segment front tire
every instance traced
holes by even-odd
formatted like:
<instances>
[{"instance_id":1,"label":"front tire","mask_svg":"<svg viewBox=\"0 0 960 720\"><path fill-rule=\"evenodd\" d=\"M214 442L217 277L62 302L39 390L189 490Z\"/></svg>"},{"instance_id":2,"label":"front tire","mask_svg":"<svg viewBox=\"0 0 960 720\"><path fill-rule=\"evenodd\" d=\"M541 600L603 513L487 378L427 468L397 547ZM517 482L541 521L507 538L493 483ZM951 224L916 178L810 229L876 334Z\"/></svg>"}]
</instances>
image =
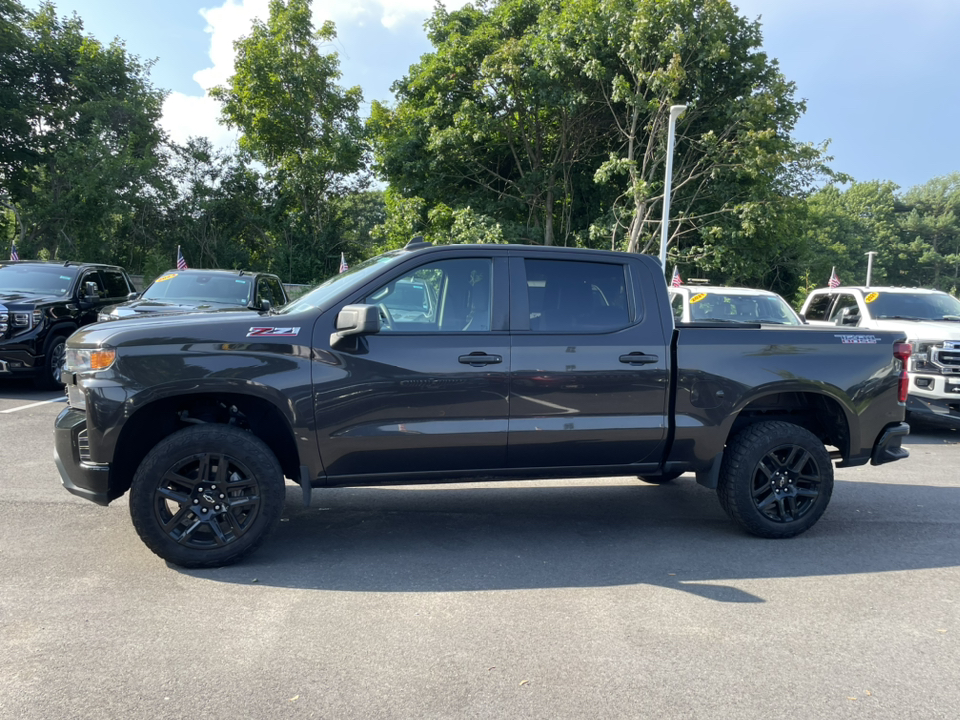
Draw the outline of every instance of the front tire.
<instances>
[{"instance_id":1,"label":"front tire","mask_svg":"<svg viewBox=\"0 0 960 720\"><path fill-rule=\"evenodd\" d=\"M63 383L60 378L65 356L65 347L67 336L62 334L52 336L47 340L43 365L34 381L35 388L42 390L53 390L63 388Z\"/></svg>"},{"instance_id":2,"label":"front tire","mask_svg":"<svg viewBox=\"0 0 960 720\"><path fill-rule=\"evenodd\" d=\"M234 563L257 548L279 523L285 497L283 475L277 459L265 443L250 433L230 426L209 424L189 427L166 437L151 450L140 464L132 482L129 504L132 521L140 538L155 554L173 564L187 568L218 567Z\"/></svg>"},{"instance_id":3,"label":"front tire","mask_svg":"<svg viewBox=\"0 0 960 720\"><path fill-rule=\"evenodd\" d=\"M749 533L766 538L783 538L792 537L806 531L818 521L828 505L833 489L833 466L823 443L810 431L788 422L775 421L752 424L735 436L728 445L722 462L717 492L722 506L729 516Z\"/></svg>"}]
</instances>

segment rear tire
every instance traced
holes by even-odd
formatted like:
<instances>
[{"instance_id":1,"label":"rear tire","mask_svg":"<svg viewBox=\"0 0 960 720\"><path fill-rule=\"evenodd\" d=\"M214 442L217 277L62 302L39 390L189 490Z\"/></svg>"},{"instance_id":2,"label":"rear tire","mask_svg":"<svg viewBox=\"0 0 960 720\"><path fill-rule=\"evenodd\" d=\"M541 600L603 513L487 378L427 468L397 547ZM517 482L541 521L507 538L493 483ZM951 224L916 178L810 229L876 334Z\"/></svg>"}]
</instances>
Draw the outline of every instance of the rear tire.
<instances>
[{"instance_id":1,"label":"rear tire","mask_svg":"<svg viewBox=\"0 0 960 720\"><path fill-rule=\"evenodd\" d=\"M278 461L266 444L251 433L226 425L207 424L188 427L168 436L154 447L141 462L132 482L129 504L133 524L142 541L157 555L170 563L187 568L218 567L234 563L257 548L279 523L285 497L284 479Z\"/></svg>"},{"instance_id":2,"label":"rear tire","mask_svg":"<svg viewBox=\"0 0 960 720\"><path fill-rule=\"evenodd\" d=\"M783 538L792 537L806 531L818 521L829 503L833 488L833 467L823 443L807 429L787 422L775 421L752 424L735 436L728 445L722 462L717 492L722 506L729 516L749 533L766 538Z\"/></svg>"}]
</instances>

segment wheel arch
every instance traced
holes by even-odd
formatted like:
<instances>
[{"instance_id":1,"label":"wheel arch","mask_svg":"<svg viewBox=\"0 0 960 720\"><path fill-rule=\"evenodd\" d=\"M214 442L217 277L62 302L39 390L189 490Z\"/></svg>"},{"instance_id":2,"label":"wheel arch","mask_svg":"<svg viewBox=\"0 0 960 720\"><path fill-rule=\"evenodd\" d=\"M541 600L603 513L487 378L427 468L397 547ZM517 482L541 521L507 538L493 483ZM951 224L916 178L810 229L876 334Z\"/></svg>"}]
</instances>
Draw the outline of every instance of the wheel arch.
<instances>
[{"instance_id":1,"label":"wheel arch","mask_svg":"<svg viewBox=\"0 0 960 720\"><path fill-rule=\"evenodd\" d=\"M722 460L725 449L733 438L750 425L764 421L784 421L804 428L812 433L826 446L836 447L838 456L845 458L851 454L851 439L854 435L856 419L838 399L824 392L804 389L775 390L753 396L727 418L717 435L722 438L722 444L713 448L708 466L697 470L697 483L712 489L717 488Z\"/></svg>"},{"instance_id":2,"label":"wheel arch","mask_svg":"<svg viewBox=\"0 0 960 720\"><path fill-rule=\"evenodd\" d=\"M201 391L199 392L161 397L137 408L124 423L116 441L113 463L116 486L113 490L120 495L128 490L138 466L149 451L166 437L183 428L196 424L222 424L234 426L249 431L265 443L277 459L285 477L299 478L300 459L291 424L280 408L264 397L239 392Z\"/></svg>"}]
</instances>

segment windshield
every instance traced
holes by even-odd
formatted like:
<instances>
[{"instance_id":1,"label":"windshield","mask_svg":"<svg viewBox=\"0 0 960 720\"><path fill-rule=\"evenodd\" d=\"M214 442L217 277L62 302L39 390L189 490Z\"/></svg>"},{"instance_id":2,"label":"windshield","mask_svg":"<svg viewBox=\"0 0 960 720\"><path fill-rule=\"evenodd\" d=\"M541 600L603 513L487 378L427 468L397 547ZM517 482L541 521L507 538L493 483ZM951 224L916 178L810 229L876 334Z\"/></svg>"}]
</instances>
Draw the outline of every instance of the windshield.
<instances>
[{"instance_id":1,"label":"windshield","mask_svg":"<svg viewBox=\"0 0 960 720\"><path fill-rule=\"evenodd\" d=\"M245 305L249 303L253 281L251 277L225 274L196 272L186 273L168 272L155 280L141 296L145 299L172 302L209 302L239 305Z\"/></svg>"},{"instance_id":2,"label":"windshield","mask_svg":"<svg viewBox=\"0 0 960 720\"><path fill-rule=\"evenodd\" d=\"M711 320L792 325L801 325L802 321L782 297L774 295L719 294L715 292L693 294L690 299L690 314L693 321Z\"/></svg>"},{"instance_id":3,"label":"windshield","mask_svg":"<svg viewBox=\"0 0 960 720\"><path fill-rule=\"evenodd\" d=\"M370 276L376 273L381 267L397 258L403 251L393 251L382 255L372 258L330 278L296 300L291 302L278 311L278 314L293 314L310 311L320 307L326 299L331 297L349 285L360 284Z\"/></svg>"},{"instance_id":4,"label":"windshield","mask_svg":"<svg viewBox=\"0 0 960 720\"><path fill-rule=\"evenodd\" d=\"M941 320L960 320L960 300L945 293L912 293L872 292L865 296L864 300L874 319L890 319Z\"/></svg>"},{"instance_id":5,"label":"windshield","mask_svg":"<svg viewBox=\"0 0 960 720\"><path fill-rule=\"evenodd\" d=\"M77 271L75 267L55 265L47 266L46 265L8 265L0 266L0 293L16 293L39 294L57 296L64 296L70 293Z\"/></svg>"}]
</instances>

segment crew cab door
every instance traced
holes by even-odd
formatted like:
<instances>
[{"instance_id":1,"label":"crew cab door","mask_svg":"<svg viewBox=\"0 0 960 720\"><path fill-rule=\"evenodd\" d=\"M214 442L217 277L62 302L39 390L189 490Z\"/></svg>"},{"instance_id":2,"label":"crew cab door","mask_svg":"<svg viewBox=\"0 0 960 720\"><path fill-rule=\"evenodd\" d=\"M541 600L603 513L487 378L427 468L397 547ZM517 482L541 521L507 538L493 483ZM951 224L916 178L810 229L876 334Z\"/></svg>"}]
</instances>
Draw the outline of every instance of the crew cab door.
<instances>
[{"instance_id":1,"label":"crew cab door","mask_svg":"<svg viewBox=\"0 0 960 720\"><path fill-rule=\"evenodd\" d=\"M329 477L414 474L424 482L431 472L445 473L503 468L506 455L510 350L507 328L507 258L478 250L476 256L439 258L435 255L423 257L418 265L405 264L345 304L375 305L380 309L381 331L357 337L355 347L333 348L330 354L337 371L332 382L315 381L315 405L321 456ZM315 339L315 347L329 346L329 327L320 321Z\"/></svg>"},{"instance_id":2,"label":"crew cab door","mask_svg":"<svg viewBox=\"0 0 960 720\"><path fill-rule=\"evenodd\" d=\"M518 250L511 253L511 352L513 369L510 393L510 426L507 456L509 468L532 468L609 466L658 461L668 428L669 351L668 338L672 328L667 309L658 308L654 283L665 302L664 277L652 275L642 263L628 256L580 257L573 259L570 254L528 253Z\"/></svg>"}]
</instances>

